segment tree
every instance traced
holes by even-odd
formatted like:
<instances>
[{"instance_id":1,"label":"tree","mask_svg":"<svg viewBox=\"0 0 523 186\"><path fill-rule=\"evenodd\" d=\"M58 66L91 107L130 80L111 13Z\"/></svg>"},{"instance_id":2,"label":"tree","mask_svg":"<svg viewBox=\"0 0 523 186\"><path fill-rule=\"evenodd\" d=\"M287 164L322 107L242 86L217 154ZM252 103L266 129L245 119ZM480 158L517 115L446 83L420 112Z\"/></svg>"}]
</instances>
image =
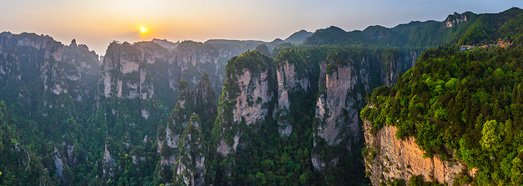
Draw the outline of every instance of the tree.
<instances>
[{"instance_id":1,"label":"tree","mask_svg":"<svg viewBox=\"0 0 523 186\"><path fill-rule=\"evenodd\" d=\"M260 172L257 172L255 178L256 176L256 178L260 184L266 184L267 182L266 177L265 179L265 174Z\"/></svg>"},{"instance_id":2,"label":"tree","mask_svg":"<svg viewBox=\"0 0 523 186\"><path fill-rule=\"evenodd\" d=\"M513 185L517 185L521 183L523 183L523 175L522 170L523 168L522 161L517 157L513 159L512 163L511 176L512 176L511 179Z\"/></svg>"},{"instance_id":3,"label":"tree","mask_svg":"<svg viewBox=\"0 0 523 186\"><path fill-rule=\"evenodd\" d=\"M486 122L483 126L482 133L481 131L482 137L480 142L482 149L486 150L490 152L497 152L499 149L501 144L501 140L499 130L499 126L497 121L495 120L491 120Z\"/></svg>"}]
</instances>

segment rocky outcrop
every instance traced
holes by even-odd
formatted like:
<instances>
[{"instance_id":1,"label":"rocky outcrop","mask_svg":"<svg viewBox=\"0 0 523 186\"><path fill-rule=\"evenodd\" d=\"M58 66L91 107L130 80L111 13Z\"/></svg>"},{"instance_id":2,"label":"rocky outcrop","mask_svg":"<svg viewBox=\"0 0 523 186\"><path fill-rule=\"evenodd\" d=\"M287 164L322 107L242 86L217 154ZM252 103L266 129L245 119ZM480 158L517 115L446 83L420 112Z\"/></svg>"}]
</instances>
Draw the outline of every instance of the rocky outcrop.
<instances>
[{"instance_id":1,"label":"rocky outcrop","mask_svg":"<svg viewBox=\"0 0 523 186\"><path fill-rule=\"evenodd\" d=\"M109 151L107 143L106 143L104 148L103 161L103 173L104 177L113 177L115 173L116 167L116 162L114 158L111 155L110 151Z\"/></svg>"},{"instance_id":2,"label":"rocky outcrop","mask_svg":"<svg viewBox=\"0 0 523 186\"><path fill-rule=\"evenodd\" d=\"M324 153L330 149L337 149L346 151L350 153L352 146L361 140L360 133L361 120L359 117L359 111L364 102L364 95L373 85L368 73L377 69L369 69L370 65L374 61L369 61L364 57L360 60L356 60L347 53L341 53L333 58L343 59L339 62L330 61L320 64L320 78L319 84L321 91L316 103L316 118L318 122L314 129L314 149L311 161L313 162L314 168L321 171L328 167L336 167L343 153L333 154Z\"/></svg>"},{"instance_id":3,"label":"rocky outcrop","mask_svg":"<svg viewBox=\"0 0 523 186\"><path fill-rule=\"evenodd\" d=\"M158 149L161 158L159 170L160 178L165 182L185 183L185 185L204 185L205 163L205 152L207 152L203 143L207 139L203 135L204 131L208 133L211 131L211 123L214 119L216 112L215 94L210 84L208 75L205 72L200 81L194 90L189 90L186 80L181 80L178 86L178 102L169 120L165 129L161 128L158 137ZM206 119L205 123L201 121L199 115Z\"/></svg>"},{"instance_id":4,"label":"rocky outcrop","mask_svg":"<svg viewBox=\"0 0 523 186\"><path fill-rule=\"evenodd\" d=\"M197 115L193 114L189 123L185 128L183 133L178 143L179 148L178 149L179 154L177 160L175 182L178 183L183 183L187 186L204 185L204 176L206 172L205 165L205 158L202 133L200 126L200 121Z\"/></svg>"},{"instance_id":5,"label":"rocky outcrop","mask_svg":"<svg viewBox=\"0 0 523 186\"><path fill-rule=\"evenodd\" d=\"M107 50L101 70L103 84L100 87L104 97L108 98L113 96L119 98L136 99L134 98L144 99L151 98L154 94L154 89L153 84L145 82L147 75L146 65L156 54L160 53L162 48L155 48L161 50L159 51L154 50L152 51L141 48L134 47L127 43L120 44L113 42Z\"/></svg>"},{"instance_id":6,"label":"rocky outcrop","mask_svg":"<svg viewBox=\"0 0 523 186\"><path fill-rule=\"evenodd\" d=\"M365 51L358 53L348 50L337 51L312 58L306 50L302 51L292 49L281 52L277 58L277 62L273 62L256 51L248 52L230 60L228 64L227 78L221 100L215 127L219 135L215 142L217 154L221 156L218 160L230 163L223 166L220 171L224 176L231 175L234 171L233 162L235 153L242 151L252 138L244 138L246 133L255 132L265 123L276 122L278 127L278 134L284 142L292 136L295 127L304 127L303 113L307 113L311 109L316 109L314 123L308 123L312 125L313 145L311 156L312 166L319 172L336 172L337 168L349 166L349 157L357 153L353 146L362 144L363 139L361 130L362 122L359 116L359 112L364 103L364 95L372 88L385 83L392 83L401 69L406 68L412 64L411 57L405 57L402 51L381 51L375 52ZM329 180L328 183L337 184L337 180ZM295 138L302 134L294 134Z\"/></svg>"},{"instance_id":7,"label":"rocky outcrop","mask_svg":"<svg viewBox=\"0 0 523 186\"><path fill-rule=\"evenodd\" d=\"M141 42L132 44L125 42L121 44L113 41L107 50L101 70L102 78L100 81L100 94L104 97L112 97L132 99L138 98L143 99L150 99L157 94L156 98L164 101L168 101L168 97L162 97L162 95L175 95L177 92L177 84L181 79L185 79L188 83L189 87L194 87L203 73L208 73L211 85L216 92L220 92L224 82L225 67L227 60L248 50L253 49L259 44L263 44L266 42L246 41L210 40L204 43L189 41L174 43L164 40L155 39L151 41Z\"/></svg>"},{"instance_id":8,"label":"rocky outcrop","mask_svg":"<svg viewBox=\"0 0 523 186\"><path fill-rule=\"evenodd\" d=\"M296 69L295 64L285 61L284 63L280 63L277 67L276 72L276 76L278 88L278 106L279 116L278 123L279 127L278 130L281 136L288 136L292 133L292 128L293 118L289 116L289 112L291 101L288 95L296 91L306 91L310 88L311 84L310 80L304 74L300 75L299 74Z\"/></svg>"},{"instance_id":9,"label":"rocky outcrop","mask_svg":"<svg viewBox=\"0 0 523 186\"><path fill-rule=\"evenodd\" d=\"M63 163L61 154L58 148L54 147L54 154L53 159L55 164L56 172L56 173L60 179L64 180L63 172L64 168L64 163Z\"/></svg>"},{"instance_id":10,"label":"rocky outcrop","mask_svg":"<svg viewBox=\"0 0 523 186\"><path fill-rule=\"evenodd\" d=\"M459 14L456 12L454 12L454 14L448 16L444 21L445 25L447 28L452 27L454 27L459 25L463 23L468 21L470 18L471 17L465 14L467 13L463 14Z\"/></svg>"},{"instance_id":11,"label":"rocky outcrop","mask_svg":"<svg viewBox=\"0 0 523 186\"><path fill-rule=\"evenodd\" d=\"M425 181L429 181L452 185L459 174L463 172L467 171L467 166L460 162L454 159L446 160L441 160L438 155L431 157L424 157L424 151L420 149L412 137L408 137L404 140L399 139L395 136L397 129L393 126L385 126L374 135L370 132L372 125L369 121L364 121L364 131L366 143L366 147L369 154L365 156L366 171L370 173L370 179L373 185L378 185L383 182L387 183L397 179L404 179L408 182L411 176L421 175Z\"/></svg>"},{"instance_id":12,"label":"rocky outcrop","mask_svg":"<svg viewBox=\"0 0 523 186\"><path fill-rule=\"evenodd\" d=\"M270 88L272 83L274 83L274 71L269 70L273 64L272 60L256 51L251 52L247 52L230 60L228 66L226 87L221 99L221 105L218 110L219 111L215 127L221 128L218 138L217 147L216 151L224 157L228 157L230 153L234 153L237 149L238 145L242 143L241 138L243 131L239 130L241 124L249 126L259 124L272 115L268 112L274 107L267 105L275 96L274 90Z\"/></svg>"},{"instance_id":13,"label":"rocky outcrop","mask_svg":"<svg viewBox=\"0 0 523 186\"><path fill-rule=\"evenodd\" d=\"M268 72L267 70L263 71L256 75L251 75L251 70L243 69L243 74L239 76L237 80L239 88L239 96L234 99L235 105L233 112L233 121L237 123L243 122L248 125L258 122L266 117L268 113L268 108L262 106L267 103L272 99L273 95L269 88Z\"/></svg>"},{"instance_id":14,"label":"rocky outcrop","mask_svg":"<svg viewBox=\"0 0 523 186\"><path fill-rule=\"evenodd\" d=\"M93 98L92 94L94 89L93 83L97 81L98 71L98 56L85 45L78 45L75 40L68 46L64 45L56 41L52 37L27 33L19 34L12 34L4 31L0 36L0 86L10 90L4 94L10 93L24 97L29 97L22 89L33 89L37 87L43 87L43 91L50 96L67 94L79 103L87 104L92 103ZM53 100L44 100L53 105ZM30 87L25 87L29 84L33 85ZM36 84L30 84L34 82L39 82Z\"/></svg>"}]
</instances>

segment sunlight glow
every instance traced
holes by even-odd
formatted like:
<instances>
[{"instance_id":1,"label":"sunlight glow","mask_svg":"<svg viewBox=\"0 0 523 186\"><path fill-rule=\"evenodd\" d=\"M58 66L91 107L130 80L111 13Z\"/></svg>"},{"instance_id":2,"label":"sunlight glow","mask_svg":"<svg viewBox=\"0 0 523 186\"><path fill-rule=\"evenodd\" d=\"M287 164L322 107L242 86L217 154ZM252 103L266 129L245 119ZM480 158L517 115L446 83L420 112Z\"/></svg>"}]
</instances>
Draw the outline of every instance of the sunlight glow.
<instances>
[{"instance_id":1,"label":"sunlight glow","mask_svg":"<svg viewBox=\"0 0 523 186\"><path fill-rule=\"evenodd\" d=\"M147 32L147 28L146 28L142 26L141 28L140 26L140 32L143 34Z\"/></svg>"}]
</instances>

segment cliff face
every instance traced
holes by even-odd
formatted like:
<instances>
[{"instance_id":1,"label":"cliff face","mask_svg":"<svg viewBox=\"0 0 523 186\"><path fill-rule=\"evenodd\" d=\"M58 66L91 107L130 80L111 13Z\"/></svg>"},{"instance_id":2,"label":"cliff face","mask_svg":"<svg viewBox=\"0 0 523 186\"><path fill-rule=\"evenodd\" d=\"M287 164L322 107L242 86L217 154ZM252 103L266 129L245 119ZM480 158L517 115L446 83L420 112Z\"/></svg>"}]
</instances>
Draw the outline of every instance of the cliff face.
<instances>
[{"instance_id":1,"label":"cliff face","mask_svg":"<svg viewBox=\"0 0 523 186\"><path fill-rule=\"evenodd\" d=\"M109 119L119 119L140 129L144 124L163 119L162 115L175 106L178 90L178 81L186 80L188 89L196 86L201 76L206 72L209 77L207 83L213 88L214 92L220 92L225 80L225 65L228 59L256 46L252 46L255 41L228 41L214 40L203 43L188 41L180 43L173 43L163 40L154 40L150 42L139 42L134 44L113 42L108 48L100 72L101 76L98 89L98 109ZM153 135L155 131L143 128L146 135ZM135 113L142 117L135 117ZM205 91L200 94L207 94Z\"/></svg>"},{"instance_id":2,"label":"cliff face","mask_svg":"<svg viewBox=\"0 0 523 186\"><path fill-rule=\"evenodd\" d=\"M188 125L186 126L180 139L178 142L179 150L176 167L176 172L175 183L184 183L186 186L203 185L205 184L204 176L206 172L205 162L206 158L205 156L203 142L202 131L200 127L200 121L197 115L193 114Z\"/></svg>"},{"instance_id":3,"label":"cliff face","mask_svg":"<svg viewBox=\"0 0 523 186\"><path fill-rule=\"evenodd\" d=\"M311 80L308 79L311 78L297 72L296 64L292 63L292 62L287 61L278 64L276 68L276 76L278 88L277 100L278 104L277 111L278 109L278 129L280 136L290 136L293 128L292 123L294 123L294 117L291 116L289 112L290 111L291 99L289 96L291 96L296 92L301 91L306 92L311 89Z\"/></svg>"},{"instance_id":4,"label":"cliff face","mask_svg":"<svg viewBox=\"0 0 523 186\"><path fill-rule=\"evenodd\" d=\"M466 165L454 159L446 160L442 160L437 156L425 158L423 156L424 151L420 149L413 138L409 137L404 140L400 140L395 136L397 129L393 126L386 126L381 129L374 135L370 132L372 125L369 121L365 121L363 130L365 135L366 147L371 155L364 156L367 172L370 172L370 179L373 185L378 185L383 182L391 182L395 179L403 179L408 181L411 176L421 175L425 181L435 181L442 184L452 185L457 177L463 172L467 171Z\"/></svg>"},{"instance_id":5,"label":"cliff face","mask_svg":"<svg viewBox=\"0 0 523 186\"><path fill-rule=\"evenodd\" d=\"M324 173L330 171L338 172L352 163L347 162L348 157L358 153L361 148L363 141L361 128L363 124L359 114L365 103L364 99L366 94L375 87L381 85L390 85L395 82L400 72L403 72L408 69L414 64L419 52L415 51L403 51L387 49L379 52L359 51L347 51L334 53L326 57L325 62L319 63L320 68L318 84L320 93L315 104L315 120L313 126L313 149L311 157L311 161L314 168L320 172ZM328 183L333 184L337 183L337 179L327 180Z\"/></svg>"},{"instance_id":6,"label":"cliff face","mask_svg":"<svg viewBox=\"0 0 523 186\"><path fill-rule=\"evenodd\" d=\"M95 84L97 80L99 63L98 56L84 45L78 45L74 39L69 46L56 41L52 37L27 33L13 34L4 31L0 36L0 99L4 100L8 105L17 105L16 109L13 109L13 114L17 114L24 120L35 120L41 122L37 125L31 126L18 126L40 132L48 138L52 148L40 152L48 154L52 162L47 173L56 174L64 184L72 184L71 169L75 167L78 162L85 162L78 158L78 152L71 140L72 136L64 136L65 132L76 131L80 128L77 122L89 117L90 113L87 108L92 108L94 101ZM35 163L24 146L24 140L15 143L27 152L28 163ZM50 180L49 175L40 178L44 180Z\"/></svg>"},{"instance_id":7,"label":"cliff face","mask_svg":"<svg viewBox=\"0 0 523 186\"><path fill-rule=\"evenodd\" d=\"M219 129L217 151L222 157L229 157L229 153L234 153L241 142L240 139L244 132L240 128L243 126L252 127L252 125L258 125L266 119L272 117L269 112L273 107L267 104L275 97L274 89L270 88L274 82L274 72L269 67L273 62L267 56L266 57L255 51L245 53L238 57L232 58L228 64L227 78L228 77L220 103L217 120L215 128Z\"/></svg>"},{"instance_id":8,"label":"cliff face","mask_svg":"<svg viewBox=\"0 0 523 186\"><path fill-rule=\"evenodd\" d=\"M228 183L233 183L225 177L234 174L239 174L243 171L233 165L242 163L235 158L241 156L251 157L252 143L263 139L265 143L273 143L265 138L254 137L262 129L266 132L262 135L272 136L266 133L272 131L274 124L278 137L271 137L282 141L271 149L284 150L285 146L308 140L313 142L309 162L312 167L321 174L338 170L348 169L350 164L357 164L356 160L352 162L349 157L357 155L363 141L361 128L363 124L359 116L359 112L364 103L364 96L370 89L382 84L391 83L398 75L401 69L409 68L412 63L411 51L384 51L374 52L369 50L355 51L347 50L335 51L297 50L282 50L274 62L256 51L243 54L230 60L227 67L227 77L218 111L218 115L214 128L216 151L219 155L218 162L228 162L220 165L219 172L224 174L215 179ZM339 176L325 181L331 184L343 184L341 170ZM311 54L321 54L315 56Z\"/></svg>"},{"instance_id":9,"label":"cliff face","mask_svg":"<svg viewBox=\"0 0 523 186\"><path fill-rule=\"evenodd\" d=\"M254 49L257 43L264 42L214 40L203 43L188 41L180 43L172 43L165 40L154 40L150 42L140 42L132 44L112 42L108 48L100 70L100 79L98 84L97 105L97 114L108 122L108 135L114 138L130 137L128 152L141 145L141 139L150 136L157 136L157 127L163 125L157 121L164 121L167 114L174 108L189 112L195 112L200 115L202 128L207 140L210 140L210 128L216 116L216 96L214 92L221 92L225 79L225 65L228 59L240 54L248 49ZM163 128L162 135L158 136L159 142L158 152L165 151L160 158L161 169L167 167L168 172L163 173L169 181L172 177L170 172L176 161L176 151L178 141L192 113L182 113L187 115L184 120L173 119L171 123ZM184 90L179 90L181 80L185 81ZM204 73L206 77L204 82L199 80ZM114 130L114 125L118 128L125 126L123 130ZM167 150L161 147L167 147L171 150ZM188 95L176 95L180 93ZM190 103L189 107L186 103Z\"/></svg>"},{"instance_id":10,"label":"cliff face","mask_svg":"<svg viewBox=\"0 0 523 186\"><path fill-rule=\"evenodd\" d=\"M314 147L320 146L319 149L323 148L334 147L340 145L350 152L352 145L360 140L360 120L358 115L359 109L363 103L363 93L369 90L368 64L366 65L366 61L362 60L362 64L356 65L350 64L355 62L350 59L347 59L349 61L347 65L343 65L329 64L334 66L335 70L330 70L334 72L326 72L327 66L324 62L321 66L320 78L325 78L319 82L325 82L325 85L319 84L323 87L323 91L319 96L316 105L316 117L318 124L314 131ZM324 169L326 165L336 167L340 158L338 155L328 158L319 156L319 152L315 151L312 158L313 165L316 169L320 170ZM355 68L355 66L360 66L360 68ZM348 58L348 55L343 57Z\"/></svg>"},{"instance_id":11,"label":"cliff face","mask_svg":"<svg viewBox=\"0 0 523 186\"><path fill-rule=\"evenodd\" d=\"M205 184L204 176L207 170L205 169L207 148L203 143L211 138L203 135L210 133L212 121L214 121L216 110L215 94L210 84L208 75L205 73L194 90L190 90L187 86L187 81L181 80L178 87L178 102L169 119L165 128L161 127L158 134L158 151L160 154L159 168L158 173L163 182L185 183L185 185L201 185ZM199 117L204 118L203 123Z\"/></svg>"},{"instance_id":12,"label":"cliff face","mask_svg":"<svg viewBox=\"0 0 523 186\"><path fill-rule=\"evenodd\" d=\"M17 35L6 32L0 33L0 53L2 54L0 58L0 87L6 91L2 91L2 96L18 97L20 103L28 102L31 93L46 97L44 102L49 102L46 106L52 107L55 101L49 97L56 97L66 94L73 99L75 103L88 104L92 104L94 89L93 83L97 81L99 64L98 57L94 52L89 50L86 45L77 45L75 40L68 46L55 41L52 37L26 33ZM44 90L38 90L41 86Z\"/></svg>"},{"instance_id":13,"label":"cliff face","mask_svg":"<svg viewBox=\"0 0 523 186\"><path fill-rule=\"evenodd\" d=\"M444 22L445 22L446 27L454 27L459 25L463 23L468 21L470 19L470 15L467 15L467 13L461 14L459 14L455 12L454 14L450 15L446 18Z\"/></svg>"}]
</instances>

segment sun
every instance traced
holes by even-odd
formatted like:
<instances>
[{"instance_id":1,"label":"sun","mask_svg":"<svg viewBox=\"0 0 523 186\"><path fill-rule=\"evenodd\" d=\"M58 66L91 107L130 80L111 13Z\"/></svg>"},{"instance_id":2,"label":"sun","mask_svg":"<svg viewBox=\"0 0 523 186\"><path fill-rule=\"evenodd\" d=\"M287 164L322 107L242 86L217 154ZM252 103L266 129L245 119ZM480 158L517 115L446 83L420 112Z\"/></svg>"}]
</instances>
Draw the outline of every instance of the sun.
<instances>
[{"instance_id":1,"label":"sun","mask_svg":"<svg viewBox=\"0 0 523 186\"><path fill-rule=\"evenodd\" d=\"M140 32L143 34L147 32L147 28L146 28L142 26L141 28L140 26Z\"/></svg>"}]
</instances>

